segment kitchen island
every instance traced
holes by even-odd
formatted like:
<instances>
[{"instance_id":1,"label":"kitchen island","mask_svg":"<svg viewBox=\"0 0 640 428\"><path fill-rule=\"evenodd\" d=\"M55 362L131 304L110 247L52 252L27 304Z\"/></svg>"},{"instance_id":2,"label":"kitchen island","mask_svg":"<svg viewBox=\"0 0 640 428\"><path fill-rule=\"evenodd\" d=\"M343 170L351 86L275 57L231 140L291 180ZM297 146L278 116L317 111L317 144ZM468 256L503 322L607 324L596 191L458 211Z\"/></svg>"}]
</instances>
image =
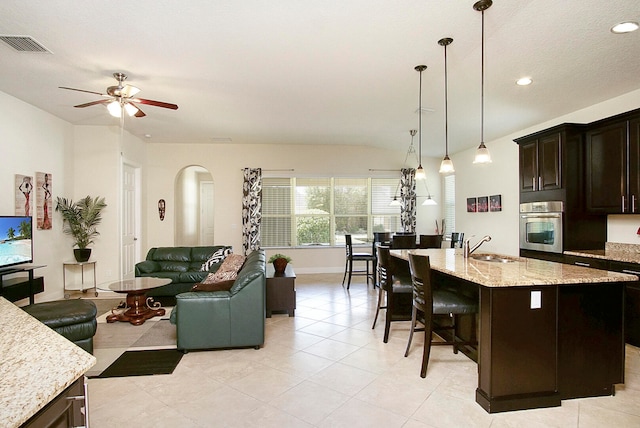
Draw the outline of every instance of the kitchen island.
<instances>
[{"instance_id":1,"label":"kitchen island","mask_svg":"<svg viewBox=\"0 0 640 428\"><path fill-rule=\"evenodd\" d=\"M558 406L565 399L615 394L615 384L624 383L624 284L638 281L638 276L534 259L473 253L470 258L464 258L460 249L421 249L416 250L391 250L392 256L407 262L409 252L430 256L433 284L453 287L480 300L477 322L462 323L461 339L468 340L477 337L478 386L476 390L476 401L489 413L513 410Z\"/></svg>"},{"instance_id":2,"label":"kitchen island","mask_svg":"<svg viewBox=\"0 0 640 428\"><path fill-rule=\"evenodd\" d=\"M51 414L42 414L51 408L56 413L66 413L71 419L81 417L80 413L87 413L86 404L77 398L73 400L67 400L64 396L68 391L75 397L84 397L84 373L95 364L96 358L5 299L0 297L0 347L2 354L0 365L0 427L10 427L27 426L40 416L48 420ZM37 426L49 426L40 419ZM60 421L65 418L61 416L56 420ZM57 404L62 410L58 411ZM62 400L57 399L62 395Z\"/></svg>"}]
</instances>

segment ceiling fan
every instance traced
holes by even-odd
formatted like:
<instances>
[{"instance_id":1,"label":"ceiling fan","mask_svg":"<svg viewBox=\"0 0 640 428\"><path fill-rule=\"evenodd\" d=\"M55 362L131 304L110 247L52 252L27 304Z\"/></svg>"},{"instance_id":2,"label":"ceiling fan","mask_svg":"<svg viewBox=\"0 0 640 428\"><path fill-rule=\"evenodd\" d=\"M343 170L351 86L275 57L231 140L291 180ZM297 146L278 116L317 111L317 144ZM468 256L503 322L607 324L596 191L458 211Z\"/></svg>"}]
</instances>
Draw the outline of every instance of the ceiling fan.
<instances>
[{"instance_id":1,"label":"ceiling fan","mask_svg":"<svg viewBox=\"0 0 640 428\"><path fill-rule=\"evenodd\" d=\"M127 84L123 85L123 81L127 79L127 75L123 73L117 72L112 74L118 82L117 86L109 86L106 91L106 94L98 92L66 87L58 87L64 89L94 94L106 97L106 99L94 101L74 106L77 108L82 108L100 104L106 105L111 115L120 118L124 110L129 116L142 117L147 115L135 104L143 104L176 110L179 108L176 104L169 103L134 97L141 89Z\"/></svg>"}]
</instances>

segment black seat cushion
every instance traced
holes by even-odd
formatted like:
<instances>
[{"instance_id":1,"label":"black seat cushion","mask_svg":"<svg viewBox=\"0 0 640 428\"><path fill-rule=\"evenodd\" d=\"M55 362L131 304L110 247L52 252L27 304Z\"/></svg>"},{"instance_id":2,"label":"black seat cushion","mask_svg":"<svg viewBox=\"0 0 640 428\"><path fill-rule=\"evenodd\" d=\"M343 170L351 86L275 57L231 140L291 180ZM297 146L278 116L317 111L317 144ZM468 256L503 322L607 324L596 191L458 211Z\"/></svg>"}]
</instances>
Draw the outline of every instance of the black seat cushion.
<instances>
[{"instance_id":1,"label":"black seat cushion","mask_svg":"<svg viewBox=\"0 0 640 428\"><path fill-rule=\"evenodd\" d=\"M448 289L433 289L433 314L459 314L478 313L478 303L474 300Z\"/></svg>"}]
</instances>

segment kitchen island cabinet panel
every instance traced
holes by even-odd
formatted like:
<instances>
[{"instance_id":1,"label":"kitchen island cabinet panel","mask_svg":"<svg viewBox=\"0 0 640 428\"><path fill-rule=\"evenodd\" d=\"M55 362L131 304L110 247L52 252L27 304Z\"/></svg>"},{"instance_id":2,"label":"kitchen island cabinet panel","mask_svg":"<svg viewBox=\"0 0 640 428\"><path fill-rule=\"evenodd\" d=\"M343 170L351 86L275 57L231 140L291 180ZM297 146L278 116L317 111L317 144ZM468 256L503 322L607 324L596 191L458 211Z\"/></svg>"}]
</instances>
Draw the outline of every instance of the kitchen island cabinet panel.
<instances>
[{"instance_id":1,"label":"kitchen island cabinet panel","mask_svg":"<svg viewBox=\"0 0 640 428\"><path fill-rule=\"evenodd\" d=\"M497 288L480 287L480 323L482 327L479 355L480 374L477 395L480 404L489 412L498 412L523 408L523 399L538 407L556 406L560 405L557 374L555 370L548 370L556 365L557 351L557 286L531 288ZM540 305L532 305L532 292L540 294Z\"/></svg>"},{"instance_id":2,"label":"kitchen island cabinet panel","mask_svg":"<svg viewBox=\"0 0 640 428\"><path fill-rule=\"evenodd\" d=\"M560 294L558 325L559 329L559 388L562 399L609 395L614 395L614 385L624 383L624 319L624 296L625 290L623 282L605 285L589 284L562 288ZM611 358L617 354L622 358Z\"/></svg>"}]
</instances>

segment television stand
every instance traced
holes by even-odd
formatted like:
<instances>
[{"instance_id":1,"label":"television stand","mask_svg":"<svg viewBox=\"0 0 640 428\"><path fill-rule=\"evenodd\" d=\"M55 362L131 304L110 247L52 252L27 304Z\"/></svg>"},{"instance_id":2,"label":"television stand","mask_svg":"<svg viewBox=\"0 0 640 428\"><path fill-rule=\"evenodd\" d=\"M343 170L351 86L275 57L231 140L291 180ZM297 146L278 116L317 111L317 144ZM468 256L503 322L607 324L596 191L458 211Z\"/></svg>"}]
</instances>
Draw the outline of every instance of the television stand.
<instances>
[{"instance_id":1,"label":"television stand","mask_svg":"<svg viewBox=\"0 0 640 428\"><path fill-rule=\"evenodd\" d=\"M44 281L43 277L34 277L34 270L40 268L45 267L45 265L21 265L0 270L0 296L1 296L12 302L24 299L28 297L30 304L35 304L34 294L40 293L44 291ZM14 274L22 273L27 272L27 277L21 276L4 280L4 276Z\"/></svg>"}]
</instances>

